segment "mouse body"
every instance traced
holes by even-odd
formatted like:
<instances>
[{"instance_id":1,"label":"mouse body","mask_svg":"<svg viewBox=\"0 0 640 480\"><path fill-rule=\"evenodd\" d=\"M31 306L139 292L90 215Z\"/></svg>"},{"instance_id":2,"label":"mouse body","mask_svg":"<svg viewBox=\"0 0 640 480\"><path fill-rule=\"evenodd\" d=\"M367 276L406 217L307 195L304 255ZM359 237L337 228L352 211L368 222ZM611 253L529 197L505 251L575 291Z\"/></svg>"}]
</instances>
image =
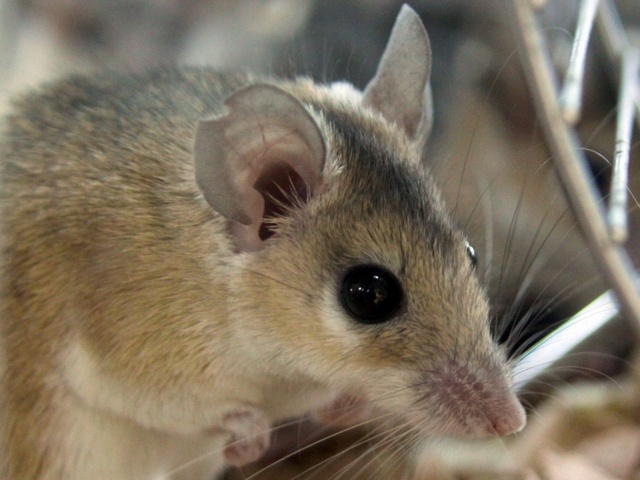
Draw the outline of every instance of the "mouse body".
<instances>
[{"instance_id":1,"label":"mouse body","mask_svg":"<svg viewBox=\"0 0 640 480\"><path fill-rule=\"evenodd\" d=\"M487 298L475 275L473 249L449 217L420 155L430 127L430 46L420 20L410 8L403 6L376 75L363 93L346 84L318 85L305 78L287 81L184 67L166 68L139 75L104 74L68 78L17 99L0 142L0 202L2 282L0 292L0 477L9 480L143 480L159 478L194 479L219 474L226 466L245 464L259 457L269 445L269 429L277 422L344 404L345 394L398 418L411 432L476 436L513 433L524 425L524 412L513 392L507 358L490 336Z\"/></svg>"}]
</instances>

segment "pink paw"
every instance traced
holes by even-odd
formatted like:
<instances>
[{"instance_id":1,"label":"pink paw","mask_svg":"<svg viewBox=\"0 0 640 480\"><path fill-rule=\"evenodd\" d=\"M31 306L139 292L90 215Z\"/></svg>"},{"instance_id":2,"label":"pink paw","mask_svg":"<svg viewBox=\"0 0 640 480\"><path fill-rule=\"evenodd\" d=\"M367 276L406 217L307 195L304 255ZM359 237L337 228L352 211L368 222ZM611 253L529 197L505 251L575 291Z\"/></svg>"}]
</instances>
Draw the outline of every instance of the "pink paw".
<instances>
[{"instance_id":1,"label":"pink paw","mask_svg":"<svg viewBox=\"0 0 640 480\"><path fill-rule=\"evenodd\" d=\"M224 452L225 461L230 465L235 466L242 466L257 460L263 455L269 446L270 442L270 425L267 419L262 413L257 410L249 408L243 408L229 412L222 418L222 428L227 432L231 433L231 437L225 447Z\"/></svg>"}]
</instances>

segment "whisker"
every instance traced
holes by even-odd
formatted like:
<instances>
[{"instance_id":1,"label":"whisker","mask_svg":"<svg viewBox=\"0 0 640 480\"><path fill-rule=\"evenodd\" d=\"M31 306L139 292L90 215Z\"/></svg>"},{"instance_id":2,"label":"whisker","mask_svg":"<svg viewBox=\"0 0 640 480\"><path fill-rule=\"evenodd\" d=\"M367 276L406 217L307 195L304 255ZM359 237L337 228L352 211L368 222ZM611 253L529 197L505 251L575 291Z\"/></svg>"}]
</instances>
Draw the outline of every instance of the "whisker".
<instances>
[{"instance_id":1,"label":"whisker","mask_svg":"<svg viewBox=\"0 0 640 480\"><path fill-rule=\"evenodd\" d=\"M561 298L575 294L584 289L589 288L592 283L599 280L593 278L588 281L581 283L576 286L566 285L543 303L541 303L541 294L534 302L534 303L521 318L519 312L516 317L521 319L515 324L506 340L507 345L517 345L521 335L525 334L527 328L531 325L535 325L542 316L545 311L551 310L557 305ZM517 357L522 353L531 345L553 331L559 328L558 326L568 321L570 317L546 326L510 352L510 357ZM565 294L570 291L569 295ZM558 331L562 331L561 327Z\"/></svg>"},{"instance_id":2,"label":"whisker","mask_svg":"<svg viewBox=\"0 0 640 480\"><path fill-rule=\"evenodd\" d=\"M225 444L219 449L216 449L209 452L201 455L167 472L166 474L170 477L183 471L209 458L213 455L217 455L229 446L243 441L243 439L239 439L238 441ZM300 423L301 419L297 419L289 422L283 423L278 425L274 427L270 427L266 432L272 433L272 432Z\"/></svg>"},{"instance_id":3,"label":"whisker","mask_svg":"<svg viewBox=\"0 0 640 480\"><path fill-rule=\"evenodd\" d=\"M555 327L551 326L550 328L552 335L545 343L534 348L529 350L523 358L533 353L538 349L551 346L553 344L554 338L559 336L568 329L577 324L581 322L585 322L589 321L589 317L585 316L581 317L575 318L572 324L570 321L566 321L559 327ZM610 307L606 305L599 306L601 312L606 312L610 310ZM595 314L599 311L596 309L591 310L591 314Z\"/></svg>"},{"instance_id":4,"label":"whisker","mask_svg":"<svg viewBox=\"0 0 640 480\"><path fill-rule=\"evenodd\" d=\"M511 331L508 338L512 338L514 330L518 328L511 319L519 318L522 313L523 300L524 295L520 290L529 288L530 283L523 279L522 284L517 294L515 299L503 317L503 329L500 333L500 338L503 338L507 327L511 326ZM539 291L533 301L531 309L540 303L548 289L569 267L583 255L589 251L586 247L577 252L563 267L556 271L552 277L548 281L546 286ZM545 308L549 308L558 303L563 296L573 287L572 294L576 294L582 290L589 288L591 284L598 281L598 278L593 278L586 282L581 282L576 288L569 285L564 286L551 297L545 304ZM532 322L536 317L527 320Z\"/></svg>"},{"instance_id":5,"label":"whisker","mask_svg":"<svg viewBox=\"0 0 640 480\"><path fill-rule=\"evenodd\" d=\"M454 216L457 211L459 205L460 193L462 189L462 185L465 175L471 151L478 128L482 117L482 113L479 113L476 117L470 140L467 146L467 151L461 174L459 180L456 199L453 208ZM517 52L515 48L508 56L497 73L492 83L489 88L483 101L487 105L489 100L492 95L493 95L495 86L496 86L501 74Z\"/></svg>"},{"instance_id":6,"label":"whisker","mask_svg":"<svg viewBox=\"0 0 640 480\"><path fill-rule=\"evenodd\" d=\"M333 439L344 433L353 431L367 425L372 424L387 416L392 416L395 414L388 413L372 419L368 419L358 423L358 424L344 428L337 432L330 434L312 442L276 460L269 465L262 468L245 479L250 480L265 472L271 467L287 460L304 451L319 445L324 442L330 439Z\"/></svg>"},{"instance_id":7,"label":"whisker","mask_svg":"<svg viewBox=\"0 0 640 480\"><path fill-rule=\"evenodd\" d=\"M401 433L405 426L399 426L391 430L384 431L374 436L368 436L362 441L355 445L358 446L363 446L367 445L368 447L358 458L358 459L350 464L346 465L335 473L331 478L334 480L338 480L348 473L354 466L359 466L360 472L364 471L374 463L378 461L377 455L373 455L377 449L381 447L385 448L389 444L393 445L402 442L403 433L396 435L400 430ZM368 461L362 463L366 457L372 457ZM382 442L377 442L378 438L383 438Z\"/></svg>"},{"instance_id":8,"label":"whisker","mask_svg":"<svg viewBox=\"0 0 640 480\"><path fill-rule=\"evenodd\" d=\"M305 295L310 295L310 292L276 278L269 275L263 272L255 270L249 269L244 269L253 275L259 276L274 282Z\"/></svg>"},{"instance_id":9,"label":"whisker","mask_svg":"<svg viewBox=\"0 0 640 480\"><path fill-rule=\"evenodd\" d=\"M497 294L499 299L502 294L503 283L505 279L507 268L510 263L511 259L516 226L519 219L520 211L524 201L524 194L527 187L526 182L523 182L520 195L515 207L507 233L505 246L497 286Z\"/></svg>"}]
</instances>

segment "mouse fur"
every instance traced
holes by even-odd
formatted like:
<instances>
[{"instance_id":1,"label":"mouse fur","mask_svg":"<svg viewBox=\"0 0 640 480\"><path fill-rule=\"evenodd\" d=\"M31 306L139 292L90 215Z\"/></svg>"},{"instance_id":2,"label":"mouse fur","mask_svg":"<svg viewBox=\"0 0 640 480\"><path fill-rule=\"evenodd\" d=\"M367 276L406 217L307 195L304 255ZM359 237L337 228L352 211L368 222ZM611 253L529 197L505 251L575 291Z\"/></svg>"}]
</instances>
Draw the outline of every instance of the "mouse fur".
<instances>
[{"instance_id":1,"label":"mouse fur","mask_svg":"<svg viewBox=\"0 0 640 480\"><path fill-rule=\"evenodd\" d=\"M0 477L10 480L99 479L145 480L160 475L183 479L219 474L228 464L242 464L259 456L268 447L271 424L321 409L347 392L387 412L401 412L400 419L422 434L442 433L469 436L512 433L522 427L525 415L512 390L507 359L490 335L486 295L475 275L462 232L453 224L420 157L430 124L421 108L398 109L387 104L401 92L415 92L399 102L423 104L426 79L421 71L407 76L419 83L395 90L399 78L383 67L364 93L342 84L322 86L305 79L285 81L178 66L136 75L109 73L68 78L17 99L1 140L0 204L2 281L0 292ZM339 300L341 282L350 266L380 264L399 279L406 297L401 310L389 321L374 325L363 324L348 316ZM268 219L268 238L261 237L262 208L268 203L254 189L265 175L278 182L283 160L307 187L284 196L277 217ZM220 176L212 180L196 169L211 162ZM266 116L252 111L248 98L264 101ZM205 158L211 143L229 158ZM223 194L207 185L229 177ZM255 132L245 145L239 132ZM247 175L257 175L258 183L246 184ZM277 186L288 189L292 176Z\"/></svg>"}]
</instances>

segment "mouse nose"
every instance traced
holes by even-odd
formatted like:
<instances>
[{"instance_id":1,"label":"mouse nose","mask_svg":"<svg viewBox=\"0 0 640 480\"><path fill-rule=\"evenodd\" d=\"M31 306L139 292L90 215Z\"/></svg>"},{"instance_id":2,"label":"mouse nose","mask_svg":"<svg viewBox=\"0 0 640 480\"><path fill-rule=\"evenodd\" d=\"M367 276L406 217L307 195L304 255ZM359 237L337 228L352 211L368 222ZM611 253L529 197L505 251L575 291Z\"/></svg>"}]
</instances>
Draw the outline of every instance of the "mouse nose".
<instances>
[{"instance_id":1,"label":"mouse nose","mask_svg":"<svg viewBox=\"0 0 640 480\"><path fill-rule=\"evenodd\" d=\"M491 420L491 433L499 435L509 435L519 432L526 425L526 415L524 409L515 396L516 395L511 394L511 398L508 397L507 404L500 408L498 414Z\"/></svg>"},{"instance_id":2,"label":"mouse nose","mask_svg":"<svg viewBox=\"0 0 640 480\"><path fill-rule=\"evenodd\" d=\"M491 435L508 435L520 431L526 423L525 411L514 393L504 372L495 368L485 371L481 368L470 369L465 365L449 361L444 368L430 371L425 382L421 384L429 390L429 397L435 399L441 411L446 411L455 421L448 427L453 434L459 433L471 437Z\"/></svg>"}]
</instances>

